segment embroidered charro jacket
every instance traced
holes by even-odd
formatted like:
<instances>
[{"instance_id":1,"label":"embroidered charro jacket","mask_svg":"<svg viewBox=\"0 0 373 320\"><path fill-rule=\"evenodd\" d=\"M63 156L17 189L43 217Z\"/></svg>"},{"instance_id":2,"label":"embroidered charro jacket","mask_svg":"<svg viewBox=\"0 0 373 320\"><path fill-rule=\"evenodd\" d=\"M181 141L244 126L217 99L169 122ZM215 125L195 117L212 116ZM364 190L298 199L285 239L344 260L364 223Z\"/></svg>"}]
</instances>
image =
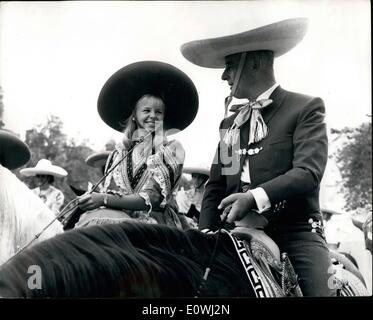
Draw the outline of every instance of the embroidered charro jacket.
<instances>
[{"instance_id":1,"label":"embroidered charro jacket","mask_svg":"<svg viewBox=\"0 0 373 320\"><path fill-rule=\"evenodd\" d=\"M319 205L319 186L327 161L327 139L326 126L324 122L325 110L323 101L319 98L304 95L287 91L278 86L269 98L274 101L261 112L268 129L268 135L262 140L248 146L248 123L243 125L240 131L240 145L236 147L226 145L223 140L225 130L231 126L237 113L221 121L220 129L221 137L211 169L210 178L206 186L199 225L200 229L216 229L219 223L221 211L216 209L223 198L231 194L240 192L240 178L245 157L249 157L249 162L251 181L250 188L262 187L267 194L271 204L270 210L264 214L270 225L285 225L290 226L299 222L306 222L311 218L318 220L322 220Z\"/></svg>"}]
</instances>

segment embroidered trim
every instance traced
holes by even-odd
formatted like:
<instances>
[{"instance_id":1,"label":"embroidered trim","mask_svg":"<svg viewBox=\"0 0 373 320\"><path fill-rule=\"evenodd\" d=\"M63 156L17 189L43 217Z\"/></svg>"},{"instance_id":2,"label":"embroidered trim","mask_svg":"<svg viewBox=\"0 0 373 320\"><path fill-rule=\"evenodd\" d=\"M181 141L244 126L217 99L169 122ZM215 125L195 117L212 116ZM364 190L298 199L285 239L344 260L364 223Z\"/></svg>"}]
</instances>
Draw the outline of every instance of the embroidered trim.
<instances>
[{"instance_id":1,"label":"embroidered trim","mask_svg":"<svg viewBox=\"0 0 373 320\"><path fill-rule=\"evenodd\" d=\"M174 155L172 147L170 147L172 142L170 142L166 145L160 147L157 153L149 156L148 158L144 157L136 164L133 163L133 159L125 161L119 164L105 180L104 185L104 190L108 189L112 179L124 194L129 194L138 193L145 201L147 205L151 205L148 195L141 191L151 177L156 181L160 187L163 199L159 207L164 208L172 195L172 191L177 187L177 183L181 174L181 169ZM111 166L116 164L121 158L127 154L127 150L118 145L116 150L113 153ZM132 164L139 171L135 172L134 177L130 177L128 171L128 166ZM137 184L131 182L137 175ZM142 173L140 177L139 169Z\"/></svg>"},{"instance_id":2,"label":"embroidered trim","mask_svg":"<svg viewBox=\"0 0 373 320\"><path fill-rule=\"evenodd\" d=\"M223 229L220 231L227 233L231 239L234 245L239 258L246 273L249 279L251 285L254 290L256 297L264 298L268 296L264 287L262 280L255 269L243 241L238 239L236 236Z\"/></svg>"},{"instance_id":3,"label":"embroidered trim","mask_svg":"<svg viewBox=\"0 0 373 320\"><path fill-rule=\"evenodd\" d=\"M149 170L152 174L153 179L157 182L161 189L161 193L163 197L163 199L160 205L161 208L164 208L167 202L171 189L168 173L166 169L163 165L163 162L157 154L155 155L150 157L149 156L147 165Z\"/></svg>"},{"instance_id":4,"label":"embroidered trim","mask_svg":"<svg viewBox=\"0 0 373 320\"><path fill-rule=\"evenodd\" d=\"M145 200L146 205L147 205L151 208L147 211L148 215L152 210L152 206L149 196L146 192L139 192L138 195Z\"/></svg>"}]
</instances>

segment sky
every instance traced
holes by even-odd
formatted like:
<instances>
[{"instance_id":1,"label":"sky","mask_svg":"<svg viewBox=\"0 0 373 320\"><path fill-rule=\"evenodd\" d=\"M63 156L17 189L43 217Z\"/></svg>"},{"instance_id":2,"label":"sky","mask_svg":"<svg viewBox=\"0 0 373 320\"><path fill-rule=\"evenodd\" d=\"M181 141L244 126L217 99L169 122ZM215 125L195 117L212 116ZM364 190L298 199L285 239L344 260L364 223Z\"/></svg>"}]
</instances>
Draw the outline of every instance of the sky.
<instances>
[{"instance_id":1,"label":"sky","mask_svg":"<svg viewBox=\"0 0 373 320\"><path fill-rule=\"evenodd\" d=\"M308 17L310 22L308 31L302 42L291 51L275 60L275 73L277 82L285 89L321 97L326 103L326 121L329 128L355 127L364 122L372 120L365 115L371 114L371 48L370 1L364 0L313 1L160 1L151 2L130 1L0 2L0 85L3 91L4 121L7 127L23 136L26 130L45 122L49 115L57 115L64 122L64 130L68 136L80 140L89 139L94 150L101 151L109 139L119 140L121 135L106 125L97 114L97 98L104 83L117 70L131 63L144 60L157 60L172 64L186 73L193 81L197 88L199 96L199 111L193 123L182 132L172 136L183 144L186 154L185 165L206 165L211 162L218 142L218 126L224 115L224 99L229 93L229 87L221 78L222 69L210 69L197 66L186 60L180 52L181 45L189 41L238 33L281 20L296 17Z\"/></svg>"}]
</instances>

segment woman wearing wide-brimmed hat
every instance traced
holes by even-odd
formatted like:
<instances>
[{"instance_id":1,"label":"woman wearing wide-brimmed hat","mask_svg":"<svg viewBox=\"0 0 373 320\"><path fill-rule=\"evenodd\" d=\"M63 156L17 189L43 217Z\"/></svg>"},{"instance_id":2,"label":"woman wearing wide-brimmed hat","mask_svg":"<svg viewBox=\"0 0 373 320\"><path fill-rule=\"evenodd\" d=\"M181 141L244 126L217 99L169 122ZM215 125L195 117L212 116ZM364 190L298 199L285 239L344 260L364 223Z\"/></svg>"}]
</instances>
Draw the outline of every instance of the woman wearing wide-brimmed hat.
<instances>
[{"instance_id":1,"label":"woman wearing wide-brimmed hat","mask_svg":"<svg viewBox=\"0 0 373 320\"><path fill-rule=\"evenodd\" d=\"M184 149L178 141L167 139L167 132L175 132L185 129L193 120L198 110L198 96L195 86L189 77L174 66L159 61L143 61L128 65L114 73L107 81L101 90L98 100L98 111L100 116L106 124L118 131L123 132L123 138L108 158L105 170L107 172L120 161L121 161L105 179L102 192L95 192L81 196L79 200L79 207L88 212L80 217L77 227L97 224L114 223L129 219L134 219L147 223L159 223L182 228L177 211L177 206L173 196L173 192L177 185L181 176L184 159Z\"/></svg>"},{"instance_id":2,"label":"woman wearing wide-brimmed hat","mask_svg":"<svg viewBox=\"0 0 373 320\"><path fill-rule=\"evenodd\" d=\"M26 168L21 170L20 173L25 177L35 177L37 187L32 190L36 195L40 197L49 208L57 215L59 212L64 202L64 195L62 191L52 185L55 178L61 178L67 176L66 170L61 167L52 164L50 160L44 159L40 159L35 167Z\"/></svg>"}]
</instances>

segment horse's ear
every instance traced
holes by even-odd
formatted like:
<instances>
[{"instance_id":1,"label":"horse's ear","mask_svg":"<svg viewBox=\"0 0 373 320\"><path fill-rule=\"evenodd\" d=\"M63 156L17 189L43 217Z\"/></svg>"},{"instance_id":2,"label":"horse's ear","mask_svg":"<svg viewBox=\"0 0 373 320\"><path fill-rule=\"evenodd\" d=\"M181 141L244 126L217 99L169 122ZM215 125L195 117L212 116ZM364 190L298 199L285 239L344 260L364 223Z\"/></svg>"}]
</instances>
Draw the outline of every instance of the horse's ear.
<instances>
[{"instance_id":1,"label":"horse's ear","mask_svg":"<svg viewBox=\"0 0 373 320\"><path fill-rule=\"evenodd\" d=\"M85 193L87 192L84 190L79 189L71 185L68 186L72 189L71 190L76 194L74 195L80 196L84 194Z\"/></svg>"}]
</instances>

